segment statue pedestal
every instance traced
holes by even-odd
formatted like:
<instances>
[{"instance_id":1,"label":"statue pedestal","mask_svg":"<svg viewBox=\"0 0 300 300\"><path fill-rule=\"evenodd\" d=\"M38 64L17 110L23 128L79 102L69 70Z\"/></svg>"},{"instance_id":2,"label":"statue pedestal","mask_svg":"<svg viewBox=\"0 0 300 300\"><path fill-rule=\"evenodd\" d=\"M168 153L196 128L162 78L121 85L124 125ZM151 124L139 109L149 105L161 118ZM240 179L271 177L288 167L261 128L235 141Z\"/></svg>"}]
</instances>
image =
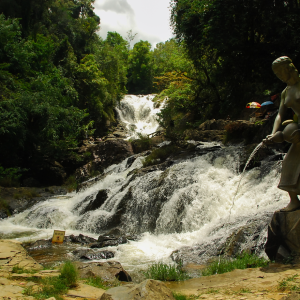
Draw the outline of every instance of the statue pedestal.
<instances>
[{"instance_id":1,"label":"statue pedestal","mask_svg":"<svg viewBox=\"0 0 300 300\"><path fill-rule=\"evenodd\" d=\"M268 238L265 247L265 251L271 261L281 261L285 259L296 258L300 258L300 209L292 212L286 212L276 211L273 216L271 222L268 227Z\"/></svg>"}]
</instances>

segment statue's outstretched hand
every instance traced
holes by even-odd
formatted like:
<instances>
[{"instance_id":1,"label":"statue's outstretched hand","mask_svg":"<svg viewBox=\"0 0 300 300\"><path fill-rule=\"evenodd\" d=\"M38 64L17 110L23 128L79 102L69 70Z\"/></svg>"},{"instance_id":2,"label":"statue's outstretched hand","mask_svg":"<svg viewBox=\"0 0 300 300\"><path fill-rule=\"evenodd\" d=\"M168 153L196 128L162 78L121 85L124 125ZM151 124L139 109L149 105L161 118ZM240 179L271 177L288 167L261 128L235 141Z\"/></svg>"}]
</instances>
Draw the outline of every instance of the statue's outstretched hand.
<instances>
[{"instance_id":1,"label":"statue's outstretched hand","mask_svg":"<svg viewBox=\"0 0 300 300\"><path fill-rule=\"evenodd\" d=\"M265 140L264 138L262 142L265 144L270 144L274 143L272 139L272 138L274 135L275 134L271 134L267 136L266 136Z\"/></svg>"},{"instance_id":2,"label":"statue's outstretched hand","mask_svg":"<svg viewBox=\"0 0 300 300\"><path fill-rule=\"evenodd\" d=\"M291 134L291 138L290 139L293 144L295 143L295 144L300 142L300 130L298 130L300 129L296 130Z\"/></svg>"}]
</instances>

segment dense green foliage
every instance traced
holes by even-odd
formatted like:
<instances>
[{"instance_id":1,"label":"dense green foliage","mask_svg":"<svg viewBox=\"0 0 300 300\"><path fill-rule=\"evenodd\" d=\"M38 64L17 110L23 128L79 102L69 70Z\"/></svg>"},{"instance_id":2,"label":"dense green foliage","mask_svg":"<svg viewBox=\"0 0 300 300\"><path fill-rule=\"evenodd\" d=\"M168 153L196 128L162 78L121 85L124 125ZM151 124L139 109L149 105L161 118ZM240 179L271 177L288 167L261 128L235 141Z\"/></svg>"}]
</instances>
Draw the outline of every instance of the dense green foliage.
<instances>
[{"instance_id":1,"label":"dense green foliage","mask_svg":"<svg viewBox=\"0 0 300 300\"><path fill-rule=\"evenodd\" d=\"M221 274L232 271L235 269L244 269L249 268L266 267L269 263L269 261L263 258L258 257L258 256L245 253L243 253L243 254L234 259L222 258L220 258L212 263L205 269L201 272L203 276L208 276L216 274Z\"/></svg>"},{"instance_id":2,"label":"dense green foliage","mask_svg":"<svg viewBox=\"0 0 300 300\"><path fill-rule=\"evenodd\" d=\"M196 127L208 118L237 117L247 102L259 100L265 93L279 93L285 86L275 79L270 67L273 60L282 55L289 55L297 67L300 63L300 39L297 33L300 23L300 1L270 1L246 0L225 2L221 0L171 0L171 22L176 38L156 45L154 50L148 41L139 41L130 49L130 43L136 34L128 32L128 42L118 32L109 32L103 41L98 34L100 19L94 12L93 0L46 0L40 1L2 0L0 4L0 138L3 145L0 149L0 165L6 169L19 167L24 170L43 161L78 161L79 157L73 150L89 135L103 136L107 131L106 124L115 119L114 108L125 93L139 94L156 93L157 107L167 98L159 117L160 126L165 128L167 137L176 142L186 128Z\"/></svg>"},{"instance_id":3,"label":"dense green foliage","mask_svg":"<svg viewBox=\"0 0 300 300\"><path fill-rule=\"evenodd\" d=\"M147 271L143 273L147 279L151 279L165 281L180 281L185 280L189 278L185 271L182 269L182 265L181 263L177 265L170 265L162 263L155 263L148 267Z\"/></svg>"},{"instance_id":4,"label":"dense green foliage","mask_svg":"<svg viewBox=\"0 0 300 300\"><path fill-rule=\"evenodd\" d=\"M262 95L265 90L280 91L282 86L274 86L273 82L277 82L271 70L271 64L273 60L282 55L288 55L293 59L296 65L300 63L299 49L300 41L297 33L300 23L300 1L289 1L271 0L261 1L255 0L229 1L215 0L211 1L205 0L173 0L171 4L172 10L171 19L176 38L183 41L197 71L204 73L209 81L206 86L198 86L198 95L201 99L200 103L215 102L205 107L210 109L206 112L207 117L225 117L228 113L232 116L237 115L240 110L245 107L245 104ZM208 97L207 92L210 87L212 94Z\"/></svg>"},{"instance_id":5,"label":"dense green foliage","mask_svg":"<svg viewBox=\"0 0 300 300\"><path fill-rule=\"evenodd\" d=\"M107 39L103 41L96 32L99 28L100 18L94 14L92 0L77 0L61 1L57 0L37 1L28 1L14 0L9 2L1 0L0 9L0 137L2 146L0 150L0 165L6 168L19 166L26 167L31 165L32 161L46 158L63 160L75 156L71 151L87 133L104 134L106 121L114 119L113 109L116 104L126 92L128 50L126 41L117 33L108 33Z\"/></svg>"}]
</instances>

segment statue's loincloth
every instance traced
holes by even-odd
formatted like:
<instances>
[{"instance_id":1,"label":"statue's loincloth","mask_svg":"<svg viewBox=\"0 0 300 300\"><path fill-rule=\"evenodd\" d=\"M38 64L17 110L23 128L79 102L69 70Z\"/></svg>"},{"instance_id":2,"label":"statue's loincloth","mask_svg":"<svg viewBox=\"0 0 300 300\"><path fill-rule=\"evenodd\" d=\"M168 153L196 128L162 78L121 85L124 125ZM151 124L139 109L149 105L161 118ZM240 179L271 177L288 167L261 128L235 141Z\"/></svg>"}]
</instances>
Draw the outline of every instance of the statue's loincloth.
<instances>
[{"instance_id":1,"label":"statue's loincloth","mask_svg":"<svg viewBox=\"0 0 300 300\"><path fill-rule=\"evenodd\" d=\"M300 143L296 143L298 144L292 144L282 163L282 167L281 178L278 188L279 188L288 192L294 192L300 195L300 176L299 178L300 172Z\"/></svg>"}]
</instances>

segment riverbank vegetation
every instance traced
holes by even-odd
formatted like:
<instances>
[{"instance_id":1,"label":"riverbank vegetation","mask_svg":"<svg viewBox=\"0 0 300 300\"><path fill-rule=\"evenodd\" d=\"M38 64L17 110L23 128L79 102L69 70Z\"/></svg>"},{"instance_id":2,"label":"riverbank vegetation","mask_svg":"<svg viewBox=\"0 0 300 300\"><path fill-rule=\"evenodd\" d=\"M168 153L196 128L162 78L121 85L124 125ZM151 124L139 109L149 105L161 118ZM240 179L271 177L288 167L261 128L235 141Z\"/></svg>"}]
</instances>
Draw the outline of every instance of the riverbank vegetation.
<instances>
[{"instance_id":1,"label":"riverbank vegetation","mask_svg":"<svg viewBox=\"0 0 300 300\"><path fill-rule=\"evenodd\" d=\"M160 262L150 265L148 268L143 274L147 279L151 279L163 281L180 281L189 279L189 277L185 271L183 270L183 266L181 262L178 265L166 264Z\"/></svg>"},{"instance_id":2,"label":"riverbank vegetation","mask_svg":"<svg viewBox=\"0 0 300 300\"><path fill-rule=\"evenodd\" d=\"M30 286L24 290L24 295L31 296L37 299L47 299L54 296L58 300L63 299L63 294L67 292L71 288L77 287L78 277L78 272L74 264L70 262L65 262L62 266L60 270L61 274L59 276L55 277L35 278L37 277L28 277L27 280L35 282L39 284L39 288L33 288L33 286Z\"/></svg>"},{"instance_id":3,"label":"riverbank vegetation","mask_svg":"<svg viewBox=\"0 0 300 300\"><path fill-rule=\"evenodd\" d=\"M267 267L270 262L270 261L264 258L259 257L253 254L242 253L242 254L233 259L226 258L220 257L213 262L206 268L201 272L202 276L208 276L218 274L222 274L228 272L230 272L236 269L256 268L261 267Z\"/></svg>"}]
</instances>

